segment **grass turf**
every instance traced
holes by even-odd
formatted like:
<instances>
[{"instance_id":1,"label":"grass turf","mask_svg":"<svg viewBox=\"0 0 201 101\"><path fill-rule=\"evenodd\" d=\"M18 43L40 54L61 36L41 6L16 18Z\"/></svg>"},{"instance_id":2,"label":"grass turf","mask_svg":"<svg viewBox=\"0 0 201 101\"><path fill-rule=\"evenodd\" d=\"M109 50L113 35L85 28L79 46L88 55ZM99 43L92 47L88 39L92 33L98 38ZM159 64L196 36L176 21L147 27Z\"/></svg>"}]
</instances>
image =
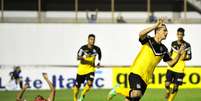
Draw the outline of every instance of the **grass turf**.
<instances>
[{"instance_id":1,"label":"grass turf","mask_svg":"<svg viewBox=\"0 0 201 101\"><path fill-rule=\"evenodd\" d=\"M180 89L175 99L175 101L201 101L201 89ZM145 93L145 94L141 100L142 101L166 101L164 97L165 93L165 90L163 89L147 89ZM109 91L108 89L102 90L104 89L100 89L96 90L92 90L86 95L85 100L86 101L106 101L106 98L107 94ZM56 96L55 101L73 101L73 97L72 90L57 90L56 92ZM35 96L40 94L41 95L47 97L49 93L50 92L45 90L41 90L39 91L29 91L25 92L24 99L25 97L27 101L33 101L34 97ZM16 91L0 91L0 101L15 101ZM124 97L122 96L117 96L113 98L112 101L123 101Z\"/></svg>"}]
</instances>

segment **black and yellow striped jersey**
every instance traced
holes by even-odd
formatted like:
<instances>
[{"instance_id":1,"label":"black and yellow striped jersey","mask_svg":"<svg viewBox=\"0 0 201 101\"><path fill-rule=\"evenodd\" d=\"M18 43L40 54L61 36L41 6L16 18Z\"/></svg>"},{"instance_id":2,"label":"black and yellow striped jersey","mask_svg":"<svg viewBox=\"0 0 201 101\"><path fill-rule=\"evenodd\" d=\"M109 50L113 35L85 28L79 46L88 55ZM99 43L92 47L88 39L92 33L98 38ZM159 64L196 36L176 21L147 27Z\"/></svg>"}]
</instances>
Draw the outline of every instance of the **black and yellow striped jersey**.
<instances>
[{"instance_id":1,"label":"black and yellow striped jersey","mask_svg":"<svg viewBox=\"0 0 201 101\"><path fill-rule=\"evenodd\" d=\"M141 41L142 46L140 51L135 59L135 60L131 66L131 72L135 74L138 74L148 85L148 82L152 75L155 68L159 62L160 62L162 58L164 62L172 60L169 53L167 48L166 47L166 46L161 43L160 44L156 42L154 38L149 36L147 36L143 39L139 39L140 43Z\"/></svg>"},{"instance_id":2,"label":"black and yellow striped jersey","mask_svg":"<svg viewBox=\"0 0 201 101\"><path fill-rule=\"evenodd\" d=\"M80 75L84 75L95 71L95 63L96 57L98 54L98 60L100 61L102 56L101 53L101 49L97 46L94 45L92 48L88 48L88 47L87 45L83 45L79 50L77 54L78 60L79 60L81 61L80 62L78 66L78 71L76 72ZM81 60L78 58L81 57L83 58Z\"/></svg>"},{"instance_id":3,"label":"black and yellow striped jersey","mask_svg":"<svg viewBox=\"0 0 201 101\"><path fill-rule=\"evenodd\" d=\"M180 58L176 64L172 67L169 67L168 65L168 69L175 72L183 73L185 68L185 62L186 60L190 60L192 56L191 47L189 43L185 41L183 41L184 47L186 48L184 48L186 52L185 51L186 55L185 53L185 59L184 60ZM178 52L178 50L179 50L181 45L177 43L179 42L177 41L173 41L171 45L171 49L170 53L172 58L175 58L177 56Z\"/></svg>"}]
</instances>

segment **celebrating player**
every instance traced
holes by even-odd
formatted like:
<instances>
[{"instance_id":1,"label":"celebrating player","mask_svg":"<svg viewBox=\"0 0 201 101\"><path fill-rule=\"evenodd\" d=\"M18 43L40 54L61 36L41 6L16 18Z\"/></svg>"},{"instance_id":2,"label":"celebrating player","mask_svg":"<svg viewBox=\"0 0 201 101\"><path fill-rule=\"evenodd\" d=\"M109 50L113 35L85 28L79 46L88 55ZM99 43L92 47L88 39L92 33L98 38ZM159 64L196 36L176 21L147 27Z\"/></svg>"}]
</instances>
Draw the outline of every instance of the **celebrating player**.
<instances>
[{"instance_id":1,"label":"celebrating player","mask_svg":"<svg viewBox=\"0 0 201 101\"><path fill-rule=\"evenodd\" d=\"M179 85L182 85L184 76L185 62L186 61L190 60L192 56L191 53L191 48L190 44L183 39L185 30L182 28L178 28L177 33L177 38L178 38L177 40L172 42L171 46L171 50L170 53L172 58L176 57L178 53L179 49L181 46L183 44L185 48L185 51L181 56L178 62L172 67L168 67L168 69L166 75L166 82L165 87L167 90L166 95L166 99L167 97L168 101L173 101L173 100L176 95L178 91ZM174 86L171 90L170 85L172 82L174 85Z\"/></svg>"},{"instance_id":2,"label":"celebrating player","mask_svg":"<svg viewBox=\"0 0 201 101\"><path fill-rule=\"evenodd\" d=\"M142 47L135 60L131 66L130 69L129 80L130 88L129 92L128 90L121 90L127 95L125 96L129 96L129 100L132 101L139 101L145 92L148 82L152 75L155 68L162 58L165 63L166 61L168 65L172 67L173 66L176 64L184 51L184 48L183 43L181 46L179 50L178 49L178 53L174 59L171 58L169 54L168 50L164 44L162 44L162 40L165 40L168 34L168 32L166 26L163 22L163 20L161 17L154 25L141 31L139 35L139 41L141 42L142 46ZM116 92L114 91L116 90L111 90L111 91L108 96L108 98L110 98L114 96ZM154 30L155 30L155 36L153 37L148 36L148 33Z\"/></svg>"}]
</instances>

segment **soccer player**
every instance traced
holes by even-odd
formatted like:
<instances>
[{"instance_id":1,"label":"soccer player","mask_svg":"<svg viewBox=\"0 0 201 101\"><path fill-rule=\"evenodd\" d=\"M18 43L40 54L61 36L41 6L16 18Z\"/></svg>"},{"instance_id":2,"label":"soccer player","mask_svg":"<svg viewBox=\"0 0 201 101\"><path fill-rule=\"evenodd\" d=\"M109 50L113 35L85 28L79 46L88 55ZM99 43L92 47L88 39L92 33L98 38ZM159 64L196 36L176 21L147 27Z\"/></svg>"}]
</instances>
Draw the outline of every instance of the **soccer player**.
<instances>
[{"instance_id":1,"label":"soccer player","mask_svg":"<svg viewBox=\"0 0 201 101\"><path fill-rule=\"evenodd\" d=\"M97 46L94 45L95 41L95 36L94 34L90 34L88 37L88 44L82 46L79 50L77 54L77 58L80 62L78 66L76 81L73 88L74 97L74 101L77 101L79 90L80 87L82 83L84 83L86 79L87 82L83 89L82 93L81 91L81 97L80 95L79 101L83 101L84 98L86 94L90 89L92 86L95 74L94 75L95 69L95 63L96 57L98 54L98 59L97 66L100 66L101 57L102 57L101 53L101 49Z\"/></svg>"},{"instance_id":2,"label":"soccer player","mask_svg":"<svg viewBox=\"0 0 201 101\"><path fill-rule=\"evenodd\" d=\"M8 85L6 85L6 90L7 90L11 89L11 85L13 90L14 89L18 90L19 86L22 90L23 83L22 80L21 71L22 71L20 66L14 66L14 70L13 71L9 73L10 77L11 77Z\"/></svg>"},{"instance_id":3,"label":"soccer player","mask_svg":"<svg viewBox=\"0 0 201 101\"><path fill-rule=\"evenodd\" d=\"M185 51L181 56L178 62L172 67L168 67L168 69L166 75L166 82L165 87L167 90L166 95L166 99L167 97L168 101L173 101L173 100L176 95L178 91L179 85L182 85L184 76L185 62L186 61L190 60L192 56L191 53L191 48L190 44L183 39L185 30L182 28L178 28L177 33L177 38L178 38L177 40L172 42L171 46L171 50L170 53L172 58L173 58L179 54L178 51L182 44L185 46ZM174 86L171 90L170 85L172 82L174 85Z\"/></svg>"},{"instance_id":4,"label":"soccer player","mask_svg":"<svg viewBox=\"0 0 201 101\"><path fill-rule=\"evenodd\" d=\"M164 62L167 62L168 65L172 67L173 66L176 64L184 51L184 47L182 44L178 52L178 53L174 59L171 58L169 54L168 50L164 44L162 44L162 40L165 40L168 34L168 32L166 26L163 22L163 20L161 17L154 25L145 29L140 32L139 36L139 40L142 45L141 49L133 63L130 68L129 80L130 90L121 90L123 91L125 96L129 96L129 100L132 101L139 101L145 92L148 82L152 75L155 68L159 62L163 59ZM110 98L116 94L115 90L113 90L109 93L108 97ZM153 37L151 37L147 34L150 32L154 30L155 32L155 36Z\"/></svg>"},{"instance_id":5,"label":"soccer player","mask_svg":"<svg viewBox=\"0 0 201 101\"><path fill-rule=\"evenodd\" d=\"M54 101L55 96L55 92L56 92L54 87L53 86L51 82L48 78L47 74L45 73L43 73L43 77L48 84L50 88L50 92L51 91L47 99L46 99L42 96L41 95L37 95L34 100L35 101ZM16 97L16 101L26 101L23 97L24 93L28 87L27 85L24 85L20 92L18 93Z\"/></svg>"}]
</instances>

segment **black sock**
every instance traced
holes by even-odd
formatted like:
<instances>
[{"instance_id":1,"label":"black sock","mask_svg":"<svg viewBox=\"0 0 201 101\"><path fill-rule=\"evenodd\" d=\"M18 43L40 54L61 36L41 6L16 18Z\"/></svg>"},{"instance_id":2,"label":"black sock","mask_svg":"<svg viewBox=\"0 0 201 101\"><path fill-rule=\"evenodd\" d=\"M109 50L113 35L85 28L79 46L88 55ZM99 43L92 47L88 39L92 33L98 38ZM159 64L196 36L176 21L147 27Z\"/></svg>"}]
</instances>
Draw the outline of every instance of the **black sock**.
<instances>
[{"instance_id":1,"label":"black sock","mask_svg":"<svg viewBox=\"0 0 201 101\"><path fill-rule=\"evenodd\" d=\"M142 97L135 97L131 98L131 101L140 101L140 98Z\"/></svg>"}]
</instances>

